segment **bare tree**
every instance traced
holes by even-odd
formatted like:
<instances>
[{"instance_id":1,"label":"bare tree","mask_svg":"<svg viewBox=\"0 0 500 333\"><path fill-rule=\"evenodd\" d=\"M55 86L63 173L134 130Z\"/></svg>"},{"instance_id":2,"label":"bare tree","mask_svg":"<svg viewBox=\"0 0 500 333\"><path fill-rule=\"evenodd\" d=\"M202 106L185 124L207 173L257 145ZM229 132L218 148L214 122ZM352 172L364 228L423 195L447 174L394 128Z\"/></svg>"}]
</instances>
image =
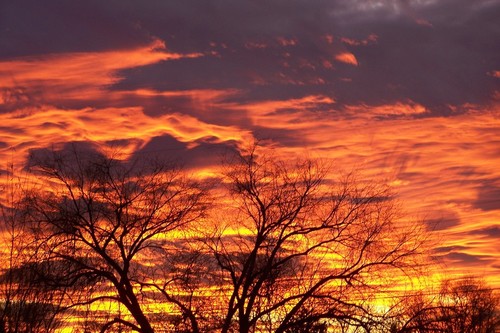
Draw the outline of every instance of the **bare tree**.
<instances>
[{"instance_id":1,"label":"bare tree","mask_svg":"<svg viewBox=\"0 0 500 333\"><path fill-rule=\"evenodd\" d=\"M220 288L215 305L220 309L219 328L222 333L238 331L244 333L257 331L282 332L324 331L327 327L336 328L347 325L354 327L368 327L371 320L371 298L383 287L384 279L396 270L407 271L414 268L420 250L422 233L415 229L407 230L398 224L399 212L387 187L371 185L359 185L350 175L339 181L327 180L327 171L314 161L299 162L291 166L282 161L258 156L258 147L253 147L248 153L229 166L225 180L231 192L235 210L223 213L233 221L215 232L206 241L219 269Z\"/></svg>"},{"instance_id":2,"label":"bare tree","mask_svg":"<svg viewBox=\"0 0 500 333\"><path fill-rule=\"evenodd\" d=\"M33 191L26 196L25 201L36 240L37 261L49 266L50 274L44 276L45 280L58 286L72 287L77 291L65 300L76 309L89 305L112 303L121 312L101 324L102 332L121 326L143 333L154 332L155 312L171 311L165 304L176 309L181 314L184 310L183 305L156 284L156 271L162 271L169 255L177 252L176 240L188 225L202 216L204 209L204 191L201 186L185 178L179 171L149 159L142 161L123 161L94 152L83 152L75 148L64 151L54 152L31 162L31 170L48 184L45 191ZM152 301L158 302L159 292L164 309L151 310Z\"/></svg>"},{"instance_id":3,"label":"bare tree","mask_svg":"<svg viewBox=\"0 0 500 333\"><path fill-rule=\"evenodd\" d=\"M479 279L471 277L467 277L457 280L444 280L438 293L422 293L408 297L403 303L399 314L393 317L392 332L403 333L415 332L422 333L430 332L445 333L493 333L500 327L499 302L498 296Z\"/></svg>"},{"instance_id":4,"label":"bare tree","mask_svg":"<svg viewBox=\"0 0 500 333\"><path fill-rule=\"evenodd\" d=\"M22 208L21 200L24 182L14 174L14 167L12 163L7 171L3 174L3 178L0 205L0 242L2 246L0 257L0 332L16 333L21 332L52 332L58 327L59 323L57 316L61 314L64 310L61 305L62 295L64 291L51 288L39 282L37 272L40 267L35 270L32 261L32 250L31 246L32 236L27 227L25 212Z\"/></svg>"},{"instance_id":5,"label":"bare tree","mask_svg":"<svg viewBox=\"0 0 500 333\"><path fill-rule=\"evenodd\" d=\"M205 219L206 199L204 188L161 163L119 160L94 152L83 152L76 149L54 152L31 163L31 170L46 186L43 190L34 189L24 197L25 212L34 238L33 257L38 276L46 285L65 289L65 304L80 312L98 307L109 309L101 319L95 310L87 326L99 326L101 331L124 329L147 333L157 330L179 332L324 332L330 330L357 332L369 331L379 317L373 306L376 294L385 288L397 270L407 274L419 264L423 233L418 228L399 223L399 209L387 187L358 181L350 174L338 180L329 179L327 170L313 160L291 164L257 155L260 147L256 146L228 166L222 181L229 191L216 198L212 217Z\"/></svg>"}]
</instances>

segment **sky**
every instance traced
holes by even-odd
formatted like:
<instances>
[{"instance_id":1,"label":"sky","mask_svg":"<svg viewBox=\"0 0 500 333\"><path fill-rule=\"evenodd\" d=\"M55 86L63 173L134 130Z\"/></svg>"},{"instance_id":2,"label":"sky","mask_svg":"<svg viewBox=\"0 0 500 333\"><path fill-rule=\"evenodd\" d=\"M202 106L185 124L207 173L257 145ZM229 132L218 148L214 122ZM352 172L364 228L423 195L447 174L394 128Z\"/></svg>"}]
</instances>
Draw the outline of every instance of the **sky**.
<instances>
[{"instance_id":1,"label":"sky","mask_svg":"<svg viewBox=\"0 0 500 333\"><path fill-rule=\"evenodd\" d=\"M7 170L10 163L24 167L30 154L77 144L91 148L93 143L118 149L129 156L161 152L183 163L191 172L211 172L219 163L221 154L261 139L280 157L308 156L328 160L345 170L358 169L367 177L384 181L396 191L406 213L425 222L428 232L437 239L433 254L446 274L462 273L484 274L494 286L500 287L500 24L500 0L234 0L132 1L0 0L0 169Z\"/></svg>"}]
</instances>

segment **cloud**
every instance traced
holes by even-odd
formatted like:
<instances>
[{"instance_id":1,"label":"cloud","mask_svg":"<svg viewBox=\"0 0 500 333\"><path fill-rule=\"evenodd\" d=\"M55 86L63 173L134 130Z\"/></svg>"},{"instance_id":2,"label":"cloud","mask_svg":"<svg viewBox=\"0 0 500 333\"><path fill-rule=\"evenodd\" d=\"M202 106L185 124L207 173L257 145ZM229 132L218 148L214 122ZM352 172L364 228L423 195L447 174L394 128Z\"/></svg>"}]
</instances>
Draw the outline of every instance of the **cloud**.
<instances>
[{"instance_id":1,"label":"cloud","mask_svg":"<svg viewBox=\"0 0 500 333\"><path fill-rule=\"evenodd\" d=\"M421 5L414 1L408 2L406 7L411 6L413 14L432 24L432 28L415 23L399 5L403 2L385 1L375 2L381 5L371 7L365 2L356 1L345 5L345 11L335 15L342 22L337 25L339 33L346 39L363 39L372 34L377 36L377 43L370 45L348 45L359 62L363 64L363 70L351 73L352 81L348 84L341 84L337 90L339 103L351 103L361 100L368 104L378 103L381 99L392 100L403 97L423 105L435 114L447 115L447 105L459 105L467 102L474 103L486 103L490 100L496 84L492 77L487 78L484 73L497 69L497 62L494 55L500 51L498 45L491 44L494 24L494 12L498 11L500 3L483 1L474 2L462 1L449 1L427 2Z\"/></svg>"},{"instance_id":2,"label":"cloud","mask_svg":"<svg viewBox=\"0 0 500 333\"><path fill-rule=\"evenodd\" d=\"M34 148L29 150L29 155L24 166L25 170L35 170L40 166L51 166L55 163L61 163L60 167L74 168L80 163L88 161L95 161L105 157L105 155L121 160L122 164L130 161L155 162L162 162L167 166L180 167L186 170L195 170L199 172L205 169L213 170L219 168L225 157L238 155L237 142L233 141L222 142L216 137L205 137L188 143L180 141L168 134L152 138L141 148L126 154L124 148L137 143L125 140L117 140L109 141L104 144L99 144L95 142L79 141L61 143L49 148Z\"/></svg>"},{"instance_id":3,"label":"cloud","mask_svg":"<svg viewBox=\"0 0 500 333\"><path fill-rule=\"evenodd\" d=\"M445 259L449 262L458 265L471 266L475 266L483 268L484 266L489 264L494 263L494 257L487 255L476 255L460 252L452 252L439 258Z\"/></svg>"},{"instance_id":4,"label":"cloud","mask_svg":"<svg viewBox=\"0 0 500 333\"><path fill-rule=\"evenodd\" d=\"M5 110L11 110L25 105L42 104L62 104L68 100L79 100L88 102L110 96L106 94L107 87L114 84L123 78L118 74L120 70L132 67L138 67L163 61L191 58L201 56L197 54L183 54L167 52L164 43L158 39L148 45L126 50L118 50L99 52L89 52L41 55L4 61L0 61L0 88L3 92L1 107Z\"/></svg>"},{"instance_id":5,"label":"cloud","mask_svg":"<svg viewBox=\"0 0 500 333\"><path fill-rule=\"evenodd\" d=\"M34 109L20 110L16 113L5 114L0 117L5 129L0 128L4 141L10 149L16 152L12 158L14 163L23 164L23 160L27 155L29 149L50 147L57 146L66 142L88 141L119 146L122 154L131 154L146 145L152 138L168 134L180 142L188 143L193 142L201 142L210 138L210 143L245 142L251 137L249 131L235 126L222 126L206 123L196 118L187 115L174 113L154 118L144 114L140 107L116 108L63 110L50 107L43 107ZM9 154L9 151L1 151L0 154Z\"/></svg>"},{"instance_id":6,"label":"cloud","mask_svg":"<svg viewBox=\"0 0 500 333\"><path fill-rule=\"evenodd\" d=\"M10 58L55 53L59 54L81 52L94 52L106 50L129 49L136 47L151 39L151 35L141 28L137 21L132 20L131 16L127 19L128 14L123 5L117 6L118 2L101 3L93 0L75 3L58 0L49 0L42 4L35 0L23 0L14 2L10 1L0 3L0 30L2 34L0 41L0 58Z\"/></svg>"},{"instance_id":7,"label":"cloud","mask_svg":"<svg viewBox=\"0 0 500 333\"><path fill-rule=\"evenodd\" d=\"M463 251L469 249L469 247L461 246L446 246L444 247L438 247L434 249L434 252L439 253L448 253L452 252Z\"/></svg>"},{"instance_id":8,"label":"cloud","mask_svg":"<svg viewBox=\"0 0 500 333\"><path fill-rule=\"evenodd\" d=\"M431 215L435 216L424 220L427 230L432 231L438 231L450 229L460 225L461 221L457 213L452 211L443 211L439 212L435 212Z\"/></svg>"},{"instance_id":9,"label":"cloud","mask_svg":"<svg viewBox=\"0 0 500 333\"><path fill-rule=\"evenodd\" d=\"M337 55L335 57L336 60L343 63L352 65L354 66L358 66L358 62L354 54L348 52L344 52Z\"/></svg>"},{"instance_id":10,"label":"cloud","mask_svg":"<svg viewBox=\"0 0 500 333\"><path fill-rule=\"evenodd\" d=\"M490 238L500 238L500 226L490 226L492 227L487 227L475 230L468 232L472 235L479 235L484 236Z\"/></svg>"},{"instance_id":11,"label":"cloud","mask_svg":"<svg viewBox=\"0 0 500 333\"><path fill-rule=\"evenodd\" d=\"M356 115L370 118L373 117L381 120L386 119L394 119L404 117L421 117L429 114L429 110L422 105L409 101L405 102L398 102L391 104L370 105L364 104L350 105L346 105L342 111L347 115Z\"/></svg>"},{"instance_id":12,"label":"cloud","mask_svg":"<svg viewBox=\"0 0 500 333\"><path fill-rule=\"evenodd\" d=\"M476 207L484 211L500 210L500 187L494 182L487 181L480 185L477 198L474 203L475 207Z\"/></svg>"},{"instance_id":13,"label":"cloud","mask_svg":"<svg viewBox=\"0 0 500 333\"><path fill-rule=\"evenodd\" d=\"M38 148L30 149L30 154L25 166L26 169L41 167L63 167L70 168L71 171L76 171L80 163L96 160L104 156L100 149L96 144L84 141L77 141L73 142L67 142L56 147L48 148Z\"/></svg>"},{"instance_id":14,"label":"cloud","mask_svg":"<svg viewBox=\"0 0 500 333\"><path fill-rule=\"evenodd\" d=\"M145 156L156 156L164 161L177 164L188 169L203 169L209 167L218 167L223 160L224 156L228 156L237 152L237 143L232 141L222 142L216 138L207 137L187 143L179 141L170 135L162 135L151 139L145 146L134 153L134 158L140 159Z\"/></svg>"}]
</instances>

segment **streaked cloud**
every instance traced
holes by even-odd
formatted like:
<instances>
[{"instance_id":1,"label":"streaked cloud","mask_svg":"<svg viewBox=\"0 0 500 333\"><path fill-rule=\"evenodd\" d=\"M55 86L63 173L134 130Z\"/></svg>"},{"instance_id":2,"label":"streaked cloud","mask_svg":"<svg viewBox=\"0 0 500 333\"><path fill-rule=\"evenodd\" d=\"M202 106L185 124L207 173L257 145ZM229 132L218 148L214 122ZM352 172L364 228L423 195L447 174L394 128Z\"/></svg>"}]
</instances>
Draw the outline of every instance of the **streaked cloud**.
<instances>
[{"instance_id":1,"label":"streaked cloud","mask_svg":"<svg viewBox=\"0 0 500 333\"><path fill-rule=\"evenodd\" d=\"M1 106L3 110L29 103L58 104L65 100L77 100L90 101L103 98L107 87L111 86L122 79L118 72L127 68L144 66L164 61L198 57L202 54L183 54L167 52L165 45L162 41L156 40L148 45L128 50L119 50L96 52L87 52L43 55L25 57L13 60L0 61L0 87L2 94Z\"/></svg>"}]
</instances>

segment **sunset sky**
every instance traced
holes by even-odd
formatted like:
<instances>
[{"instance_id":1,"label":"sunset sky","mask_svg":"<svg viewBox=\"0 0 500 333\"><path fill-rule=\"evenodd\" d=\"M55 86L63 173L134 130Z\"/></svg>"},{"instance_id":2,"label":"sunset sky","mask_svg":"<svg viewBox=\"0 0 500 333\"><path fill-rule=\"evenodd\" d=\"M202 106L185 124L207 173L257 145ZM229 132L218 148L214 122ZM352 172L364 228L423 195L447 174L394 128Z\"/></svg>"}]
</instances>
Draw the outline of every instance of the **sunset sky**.
<instances>
[{"instance_id":1,"label":"sunset sky","mask_svg":"<svg viewBox=\"0 0 500 333\"><path fill-rule=\"evenodd\" d=\"M408 216L424 220L437 241L435 251L446 273L465 272L484 274L493 285L500 288L500 0L322 0L238 1L233 0L131 1L0 0L0 160L2 170L10 163L23 167L30 152L58 149L70 143L96 142L134 156L156 152L182 161L190 171L210 171L219 164L221 154L256 139L265 140L281 157L302 156L322 158L345 170L362 170L363 174L388 183L397 193Z\"/></svg>"}]
</instances>

